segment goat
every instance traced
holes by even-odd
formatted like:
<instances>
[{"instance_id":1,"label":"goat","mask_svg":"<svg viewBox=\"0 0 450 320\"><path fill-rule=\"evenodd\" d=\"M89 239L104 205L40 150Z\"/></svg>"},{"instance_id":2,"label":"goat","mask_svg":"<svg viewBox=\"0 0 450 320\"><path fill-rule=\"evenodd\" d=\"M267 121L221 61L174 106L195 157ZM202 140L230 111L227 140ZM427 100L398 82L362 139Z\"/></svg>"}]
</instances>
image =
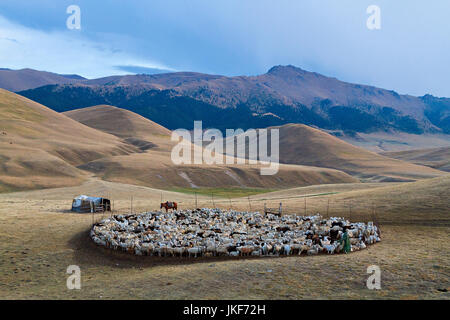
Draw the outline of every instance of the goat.
<instances>
[{"instance_id":1,"label":"goat","mask_svg":"<svg viewBox=\"0 0 450 320\"><path fill-rule=\"evenodd\" d=\"M305 252L309 255L314 255L324 251L330 254L342 252L343 245L337 242L342 238L343 232L347 230L353 251L363 249L368 245L381 241L378 228L374 224L352 223L342 218L335 218L323 219L318 215L304 217L293 215L278 216L272 215L264 216L257 212L222 211L218 209L185 210L172 213L149 212L144 214L122 215L113 216L93 225L89 235L96 244L117 250L117 249L140 255L146 255L190 257L224 255L233 256L237 254L242 256L281 255L301 254Z\"/></svg>"}]
</instances>

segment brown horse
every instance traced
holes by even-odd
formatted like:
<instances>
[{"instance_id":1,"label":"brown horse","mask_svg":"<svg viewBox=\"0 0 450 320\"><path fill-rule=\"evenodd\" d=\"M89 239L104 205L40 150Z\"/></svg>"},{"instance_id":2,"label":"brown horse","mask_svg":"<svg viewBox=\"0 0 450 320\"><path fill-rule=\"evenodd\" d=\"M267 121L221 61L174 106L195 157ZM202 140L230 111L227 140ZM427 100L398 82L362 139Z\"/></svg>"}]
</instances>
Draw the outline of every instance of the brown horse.
<instances>
[{"instance_id":1,"label":"brown horse","mask_svg":"<svg viewBox=\"0 0 450 320\"><path fill-rule=\"evenodd\" d=\"M167 213L168 209L178 210L177 209L177 204L176 202L172 202L166 201L165 203L161 203L160 205L160 209L163 208L165 208Z\"/></svg>"}]
</instances>

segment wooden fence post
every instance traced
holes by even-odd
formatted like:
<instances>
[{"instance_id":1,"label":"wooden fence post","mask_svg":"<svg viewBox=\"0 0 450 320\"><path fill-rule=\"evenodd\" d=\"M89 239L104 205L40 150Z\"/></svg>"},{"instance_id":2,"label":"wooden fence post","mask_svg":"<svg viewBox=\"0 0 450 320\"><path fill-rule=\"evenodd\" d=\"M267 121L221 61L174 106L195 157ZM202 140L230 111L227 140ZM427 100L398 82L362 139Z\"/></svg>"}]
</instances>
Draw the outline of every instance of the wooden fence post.
<instances>
[{"instance_id":1,"label":"wooden fence post","mask_svg":"<svg viewBox=\"0 0 450 320\"><path fill-rule=\"evenodd\" d=\"M351 222L352 217L352 213L351 208L352 210L352 204L350 199L349 204L349 221Z\"/></svg>"},{"instance_id":2,"label":"wooden fence post","mask_svg":"<svg viewBox=\"0 0 450 320\"><path fill-rule=\"evenodd\" d=\"M132 215L133 211L133 196L131 196L130 205L130 212Z\"/></svg>"},{"instance_id":3,"label":"wooden fence post","mask_svg":"<svg viewBox=\"0 0 450 320\"><path fill-rule=\"evenodd\" d=\"M329 216L329 205L330 199L328 196L327 205L327 217L326 217L328 220Z\"/></svg>"},{"instance_id":4,"label":"wooden fence post","mask_svg":"<svg viewBox=\"0 0 450 320\"><path fill-rule=\"evenodd\" d=\"M195 209L199 208L198 207L197 196L197 192L195 192Z\"/></svg>"}]
</instances>

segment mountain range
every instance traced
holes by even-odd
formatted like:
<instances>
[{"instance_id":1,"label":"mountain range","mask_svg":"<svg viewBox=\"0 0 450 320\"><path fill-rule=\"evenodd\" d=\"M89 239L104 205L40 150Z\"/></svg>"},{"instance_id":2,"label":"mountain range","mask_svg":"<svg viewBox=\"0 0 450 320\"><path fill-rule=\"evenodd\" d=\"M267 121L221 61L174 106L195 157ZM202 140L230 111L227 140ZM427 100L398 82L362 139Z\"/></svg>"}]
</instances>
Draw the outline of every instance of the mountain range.
<instances>
[{"instance_id":1,"label":"mountain range","mask_svg":"<svg viewBox=\"0 0 450 320\"><path fill-rule=\"evenodd\" d=\"M171 151L176 142L171 140L171 132L158 124L129 111L111 106L102 105L63 113L56 112L40 104L14 93L0 89L0 192L78 185L87 180L97 177L105 180L164 189L177 187L194 188L210 187L267 188L285 188L297 186L326 183L344 183L359 182L357 179L340 170L299 165L281 164L278 173L272 176L260 176L260 166L256 164L202 165L175 165L171 160ZM431 176L439 176L441 172L429 168Z\"/></svg>"},{"instance_id":2,"label":"mountain range","mask_svg":"<svg viewBox=\"0 0 450 320\"><path fill-rule=\"evenodd\" d=\"M391 90L382 89L371 86L349 83L289 65L272 67L266 74L254 76L237 76L231 77L190 72L180 72L149 75L144 74L106 77L97 79L75 79L64 76L48 81L47 85L15 91L24 96L47 106L56 111L61 112L95 105L108 104L132 111L169 129L183 128L192 129L194 120L203 120L203 127L213 127L223 130L227 128L258 128L283 125L289 123L299 123L327 130L338 130L349 136L359 133L388 132L401 132L411 134L450 134L450 99L427 95L420 97L399 94ZM0 79L0 84L5 81Z\"/></svg>"},{"instance_id":3,"label":"mountain range","mask_svg":"<svg viewBox=\"0 0 450 320\"><path fill-rule=\"evenodd\" d=\"M13 70L5 68L0 68L0 88L10 91L18 91L36 88L39 87L50 84L66 84L79 82L79 81L88 80L78 75L63 75L50 72L34 70L29 68L18 70Z\"/></svg>"}]
</instances>

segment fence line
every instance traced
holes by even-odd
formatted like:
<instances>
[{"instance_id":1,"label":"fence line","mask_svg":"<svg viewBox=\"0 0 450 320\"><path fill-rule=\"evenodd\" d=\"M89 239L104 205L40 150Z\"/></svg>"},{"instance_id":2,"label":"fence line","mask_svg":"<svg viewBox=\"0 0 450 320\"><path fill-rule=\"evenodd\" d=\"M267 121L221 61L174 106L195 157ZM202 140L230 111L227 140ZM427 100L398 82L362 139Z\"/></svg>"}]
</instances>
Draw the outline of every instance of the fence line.
<instances>
[{"instance_id":1,"label":"fence line","mask_svg":"<svg viewBox=\"0 0 450 320\"><path fill-rule=\"evenodd\" d=\"M373 202L354 202L349 199L334 199L329 196L338 192L280 197L254 199L250 196L231 199L230 197L216 198L212 192L210 198L206 197L198 198L196 191L191 198L183 201L177 201L179 209L190 209L210 207L217 207L223 209L227 209L245 211L255 211L264 212L264 203L269 207L279 207L280 201L282 204L282 214L312 215L318 213L327 218L334 216L344 217L352 221L377 221L377 208ZM121 208L117 208L115 201L112 199L112 210L108 215L139 213L160 210L159 204L155 204L143 206L138 206L139 200L131 196L129 205L122 204ZM106 213L94 213L93 220L98 221L99 216L103 218ZM292 204L292 200L304 198L303 209L300 201ZM160 199L164 199L163 191Z\"/></svg>"}]
</instances>

